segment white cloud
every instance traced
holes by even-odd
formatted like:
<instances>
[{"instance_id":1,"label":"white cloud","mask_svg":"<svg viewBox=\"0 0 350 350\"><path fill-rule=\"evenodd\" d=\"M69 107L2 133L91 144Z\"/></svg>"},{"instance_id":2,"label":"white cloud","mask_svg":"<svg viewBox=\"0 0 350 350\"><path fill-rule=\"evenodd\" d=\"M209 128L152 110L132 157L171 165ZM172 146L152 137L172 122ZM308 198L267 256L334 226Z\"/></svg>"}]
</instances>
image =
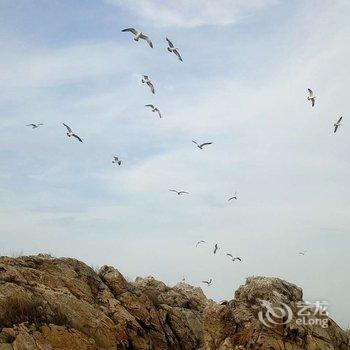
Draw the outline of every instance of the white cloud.
<instances>
[{"instance_id":1,"label":"white cloud","mask_svg":"<svg viewBox=\"0 0 350 350\"><path fill-rule=\"evenodd\" d=\"M127 48L123 48L123 55L120 55L121 49L116 43L110 42L94 43L80 44L58 48L52 48L48 49L38 48L23 49L15 46L10 47L2 45L3 53L0 60L0 73L2 77L0 84L3 89L25 87L29 88L40 87L46 87L63 84L80 82L84 79L88 79L100 77L104 75L117 73L123 71L128 61L128 52Z\"/></svg>"},{"instance_id":2,"label":"white cloud","mask_svg":"<svg viewBox=\"0 0 350 350\"><path fill-rule=\"evenodd\" d=\"M145 0L141 1L135 0L105 0L107 3L116 5L125 8L142 20L150 22L154 25L166 26L195 27L205 25L228 25L234 23L243 17L251 14L263 8L277 3L277 0L219 0L215 1L207 0L180 0L176 1L168 0Z\"/></svg>"}]
</instances>

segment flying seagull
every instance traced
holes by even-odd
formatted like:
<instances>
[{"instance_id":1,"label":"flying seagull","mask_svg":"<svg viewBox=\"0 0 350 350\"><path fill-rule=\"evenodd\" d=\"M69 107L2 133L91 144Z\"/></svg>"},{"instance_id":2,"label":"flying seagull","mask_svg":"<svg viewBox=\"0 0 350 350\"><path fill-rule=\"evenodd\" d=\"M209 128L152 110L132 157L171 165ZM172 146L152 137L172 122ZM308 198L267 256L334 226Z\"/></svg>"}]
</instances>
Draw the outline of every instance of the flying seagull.
<instances>
[{"instance_id":1,"label":"flying seagull","mask_svg":"<svg viewBox=\"0 0 350 350\"><path fill-rule=\"evenodd\" d=\"M217 250L220 249L217 244L215 244L213 253L216 254Z\"/></svg>"},{"instance_id":2,"label":"flying seagull","mask_svg":"<svg viewBox=\"0 0 350 350\"><path fill-rule=\"evenodd\" d=\"M230 257L233 262L236 260L242 261L241 260L241 258L239 257L233 257L233 255L229 253L225 254Z\"/></svg>"},{"instance_id":3,"label":"flying seagull","mask_svg":"<svg viewBox=\"0 0 350 350\"><path fill-rule=\"evenodd\" d=\"M162 117L161 114L161 113L158 107L157 107L152 104L148 104L144 106L149 107L152 109L152 112L157 112L160 118Z\"/></svg>"},{"instance_id":4,"label":"flying seagull","mask_svg":"<svg viewBox=\"0 0 350 350\"><path fill-rule=\"evenodd\" d=\"M170 52L174 52L172 53L176 54L180 61L183 61L178 49L178 48L175 47L171 41L167 38L166 39L168 43L167 51L168 50Z\"/></svg>"},{"instance_id":5,"label":"flying seagull","mask_svg":"<svg viewBox=\"0 0 350 350\"><path fill-rule=\"evenodd\" d=\"M207 284L209 287L212 283L212 279L208 280L210 281L202 281L202 283Z\"/></svg>"},{"instance_id":6,"label":"flying seagull","mask_svg":"<svg viewBox=\"0 0 350 350\"><path fill-rule=\"evenodd\" d=\"M199 149L203 149L204 146L210 145L213 143L211 142L204 142L206 143L199 144L195 141L191 141L195 144L196 144Z\"/></svg>"},{"instance_id":7,"label":"flying seagull","mask_svg":"<svg viewBox=\"0 0 350 350\"><path fill-rule=\"evenodd\" d=\"M143 39L144 40L148 43L151 48L153 48L153 45L151 40L148 36L144 34L140 31L137 30L133 28L125 28L127 29L123 29L122 32L130 32L134 35L134 39L135 41L139 41L139 39Z\"/></svg>"},{"instance_id":8,"label":"flying seagull","mask_svg":"<svg viewBox=\"0 0 350 350\"><path fill-rule=\"evenodd\" d=\"M142 79L141 81L142 83L146 83L150 88L152 93L155 94L155 92L153 84L147 75L142 75Z\"/></svg>"},{"instance_id":9,"label":"flying seagull","mask_svg":"<svg viewBox=\"0 0 350 350\"><path fill-rule=\"evenodd\" d=\"M307 99L310 101L311 101L313 108L315 104L315 98L316 98L312 90L310 89L308 89L309 95Z\"/></svg>"},{"instance_id":10,"label":"flying seagull","mask_svg":"<svg viewBox=\"0 0 350 350\"><path fill-rule=\"evenodd\" d=\"M169 189L169 191L177 193L178 195L185 194L189 194L189 192L185 191L178 191L174 189Z\"/></svg>"},{"instance_id":11,"label":"flying seagull","mask_svg":"<svg viewBox=\"0 0 350 350\"><path fill-rule=\"evenodd\" d=\"M68 130L67 135L68 137L72 137L72 136L76 138L81 142L83 142L79 136L75 134L71 128L67 125L64 122L63 124L67 129Z\"/></svg>"},{"instance_id":12,"label":"flying seagull","mask_svg":"<svg viewBox=\"0 0 350 350\"><path fill-rule=\"evenodd\" d=\"M37 128L45 124L41 123L38 123L36 124L32 123L25 126L31 126L33 130L34 129Z\"/></svg>"},{"instance_id":13,"label":"flying seagull","mask_svg":"<svg viewBox=\"0 0 350 350\"><path fill-rule=\"evenodd\" d=\"M205 243L205 241L203 240L201 240L196 243L196 247L198 247L198 245L202 244L200 243Z\"/></svg>"},{"instance_id":14,"label":"flying seagull","mask_svg":"<svg viewBox=\"0 0 350 350\"><path fill-rule=\"evenodd\" d=\"M237 200L237 192L236 190L234 196L231 197L227 200L230 201L234 199Z\"/></svg>"},{"instance_id":15,"label":"flying seagull","mask_svg":"<svg viewBox=\"0 0 350 350\"><path fill-rule=\"evenodd\" d=\"M343 125L339 123L342 121L342 117L341 116L335 124L334 122L334 133L336 133L339 126Z\"/></svg>"},{"instance_id":16,"label":"flying seagull","mask_svg":"<svg viewBox=\"0 0 350 350\"><path fill-rule=\"evenodd\" d=\"M117 164L120 166L122 162L117 156L112 157L114 158L112 161L112 163Z\"/></svg>"},{"instance_id":17,"label":"flying seagull","mask_svg":"<svg viewBox=\"0 0 350 350\"><path fill-rule=\"evenodd\" d=\"M301 251L303 252L299 252L299 255L305 255L306 253L306 251Z\"/></svg>"}]
</instances>

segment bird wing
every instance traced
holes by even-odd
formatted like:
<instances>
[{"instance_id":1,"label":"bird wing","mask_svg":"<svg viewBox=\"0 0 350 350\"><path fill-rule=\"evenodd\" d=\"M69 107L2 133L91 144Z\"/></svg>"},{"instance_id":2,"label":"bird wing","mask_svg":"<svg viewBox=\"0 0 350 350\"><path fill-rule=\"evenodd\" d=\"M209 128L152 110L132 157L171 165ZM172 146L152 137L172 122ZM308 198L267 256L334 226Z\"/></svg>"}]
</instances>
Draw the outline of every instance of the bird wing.
<instances>
[{"instance_id":1,"label":"bird wing","mask_svg":"<svg viewBox=\"0 0 350 350\"><path fill-rule=\"evenodd\" d=\"M113 157L115 161L118 161L120 159L116 156Z\"/></svg>"},{"instance_id":2,"label":"bird wing","mask_svg":"<svg viewBox=\"0 0 350 350\"><path fill-rule=\"evenodd\" d=\"M209 284L209 282L207 281L202 281L202 283Z\"/></svg>"},{"instance_id":3,"label":"bird wing","mask_svg":"<svg viewBox=\"0 0 350 350\"><path fill-rule=\"evenodd\" d=\"M192 140L192 142L198 146L200 145L195 141Z\"/></svg>"},{"instance_id":4,"label":"bird wing","mask_svg":"<svg viewBox=\"0 0 350 350\"><path fill-rule=\"evenodd\" d=\"M62 124L67 128L68 132L72 132L72 130L69 126L64 123Z\"/></svg>"},{"instance_id":5,"label":"bird wing","mask_svg":"<svg viewBox=\"0 0 350 350\"><path fill-rule=\"evenodd\" d=\"M32 123L33 124L29 124L25 126L30 126L35 127L36 125Z\"/></svg>"},{"instance_id":6,"label":"bird wing","mask_svg":"<svg viewBox=\"0 0 350 350\"><path fill-rule=\"evenodd\" d=\"M335 126L334 133L336 133L338 128L338 125L336 123Z\"/></svg>"},{"instance_id":7,"label":"bird wing","mask_svg":"<svg viewBox=\"0 0 350 350\"><path fill-rule=\"evenodd\" d=\"M125 28L127 29L123 29L122 32L130 32L134 34L135 36L137 33L137 31L133 28Z\"/></svg>"},{"instance_id":8,"label":"bird wing","mask_svg":"<svg viewBox=\"0 0 350 350\"><path fill-rule=\"evenodd\" d=\"M227 200L230 201L234 199L236 197L232 197Z\"/></svg>"},{"instance_id":9,"label":"bird wing","mask_svg":"<svg viewBox=\"0 0 350 350\"><path fill-rule=\"evenodd\" d=\"M146 35L142 34L141 33L140 38L145 40L149 45L152 49L153 47L153 45L151 39Z\"/></svg>"},{"instance_id":10,"label":"bird wing","mask_svg":"<svg viewBox=\"0 0 350 350\"><path fill-rule=\"evenodd\" d=\"M160 110L157 108L156 110L160 118L162 118L162 116Z\"/></svg>"},{"instance_id":11,"label":"bird wing","mask_svg":"<svg viewBox=\"0 0 350 350\"><path fill-rule=\"evenodd\" d=\"M232 258L233 258L232 254L228 253L226 255Z\"/></svg>"},{"instance_id":12,"label":"bird wing","mask_svg":"<svg viewBox=\"0 0 350 350\"><path fill-rule=\"evenodd\" d=\"M147 107L151 107L153 110L154 106L155 105L149 104L145 105Z\"/></svg>"},{"instance_id":13,"label":"bird wing","mask_svg":"<svg viewBox=\"0 0 350 350\"><path fill-rule=\"evenodd\" d=\"M179 52L177 51L179 50L175 50L174 53L176 54L180 61L183 61L181 56Z\"/></svg>"},{"instance_id":14,"label":"bird wing","mask_svg":"<svg viewBox=\"0 0 350 350\"><path fill-rule=\"evenodd\" d=\"M315 103L315 99L313 97L311 101L312 101L312 107L314 107Z\"/></svg>"},{"instance_id":15,"label":"bird wing","mask_svg":"<svg viewBox=\"0 0 350 350\"><path fill-rule=\"evenodd\" d=\"M166 39L167 43L168 41L169 47L173 48L174 46L172 42L167 38Z\"/></svg>"},{"instance_id":16,"label":"bird wing","mask_svg":"<svg viewBox=\"0 0 350 350\"><path fill-rule=\"evenodd\" d=\"M343 117L340 117L338 121L336 122L339 123L341 122Z\"/></svg>"},{"instance_id":17,"label":"bird wing","mask_svg":"<svg viewBox=\"0 0 350 350\"><path fill-rule=\"evenodd\" d=\"M178 191L173 189L169 189L169 191L178 193Z\"/></svg>"},{"instance_id":18,"label":"bird wing","mask_svg":"<svg viewBox=\"0 0 350 350\"><path fill-rule=\"evenodd\" d=\"M78 135L74 134L72 136L76 138L81 142L84 142L82 140Z\"/></svg>"},{"instance_id":19,"label":"bird wing","mask_svg":"<svg viewBox=\"0 0 350 350\"><path fill-rule=\"evenodd\" d=\"M153 94L155 93L154 87L152 83L150 82L147 83L147 84L150 88Z\"/></svg>"},{"instance_id":20,"label":"bird wing","mask_svg":"<svg viewBox=\"0 0 350 350\"><path fill-rule=\"evenodd\" d=\"M185 191L180 191L177 193L182 194L189 194L189 192Z\"/></svg>"},{"instance_id":21,"label":"bird wing","mask_svg":"<svg viewBox=\"0 0 350 350\"><path fill-rule=\"evenodd\" d=\"M309 97L313 97L313 91L310 89L308 89L309 95Z\"/></svg>"},{"instance_id":22,"label":"bird wing","mask_svg":"<svg viewBox=\"0 0 350 350\"><path fill-rule=\"evenodd\" d=\"M200 244L206 242L203 240L201 240L197 242L196 247Z\"/></svg>"},{"instance_id":23,"label":"bird wing","mask_svg":"<svg viewBox=\"0 0 350 350\"><path fill-rule=\"evenodd\" d=\"M200 147L207 146L205 145L210 145L213 143L211 142L208 142L201 144Z\"/></svg>"}]
</instances>

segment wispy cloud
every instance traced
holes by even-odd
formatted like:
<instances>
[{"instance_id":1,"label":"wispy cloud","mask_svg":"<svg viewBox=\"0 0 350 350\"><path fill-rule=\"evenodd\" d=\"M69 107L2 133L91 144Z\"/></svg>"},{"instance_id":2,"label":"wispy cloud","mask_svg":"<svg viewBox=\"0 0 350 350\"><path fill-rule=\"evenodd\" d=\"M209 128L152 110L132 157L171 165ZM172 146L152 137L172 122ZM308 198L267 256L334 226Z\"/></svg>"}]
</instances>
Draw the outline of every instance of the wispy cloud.
<instances>
[{"instance_id":1,"label":"wispy cloud","mask_svg":"<svg viewBox=\"0 0 350 350\"><path fill-rule=\"evenodd\" d=\"M217 25L222 26L234 23L246 15L250 15L263 8L276 4L278 0L252 0L248 1L244 0L219 0L215 1L201 0L180 0L176 1L168 0L146 0L142 1L134 0L105 0L107 3L127 9L133 15L146 22L150 22L156 26L167 26L194 27L206 25Z\"/></svg>"}]
</instances>

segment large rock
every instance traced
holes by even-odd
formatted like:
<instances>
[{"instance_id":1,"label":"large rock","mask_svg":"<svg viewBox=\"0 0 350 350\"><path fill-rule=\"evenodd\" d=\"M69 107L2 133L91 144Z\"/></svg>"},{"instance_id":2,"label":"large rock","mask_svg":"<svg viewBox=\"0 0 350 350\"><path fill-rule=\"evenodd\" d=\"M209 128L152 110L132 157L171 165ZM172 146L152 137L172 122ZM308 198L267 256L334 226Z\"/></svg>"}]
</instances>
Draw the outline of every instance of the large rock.
<instances>
[{"instance_id":1,"label":"large rock","mask_svg":"<svg viewBox=\"0 0 350 350\"><path fill-rule=\"evenodd\" d=\"M147 350L179 349L192 350L229 350L233 349L336 350L350 349L348 335L326 316L321 316L325 319L326 327L298 324L294 313L302 299L302 290L296 286L276 278L254 277L247 279L247 283L236 291L234 299L220 304L206 298L201 289L182 282L171 288L151 277L139 278L133 283L128 283L118 270L109 266L102 267L98 273L83 263L73 259L62 258L58 259L45 255L14 258L0 257L0 350L96 350L134 349ZM259 319L259 314L269 305L276 308L286 304L293 312L293 317L287 322L277 322L272 325L264 325Z\"/></svg>"}]
</instances>

